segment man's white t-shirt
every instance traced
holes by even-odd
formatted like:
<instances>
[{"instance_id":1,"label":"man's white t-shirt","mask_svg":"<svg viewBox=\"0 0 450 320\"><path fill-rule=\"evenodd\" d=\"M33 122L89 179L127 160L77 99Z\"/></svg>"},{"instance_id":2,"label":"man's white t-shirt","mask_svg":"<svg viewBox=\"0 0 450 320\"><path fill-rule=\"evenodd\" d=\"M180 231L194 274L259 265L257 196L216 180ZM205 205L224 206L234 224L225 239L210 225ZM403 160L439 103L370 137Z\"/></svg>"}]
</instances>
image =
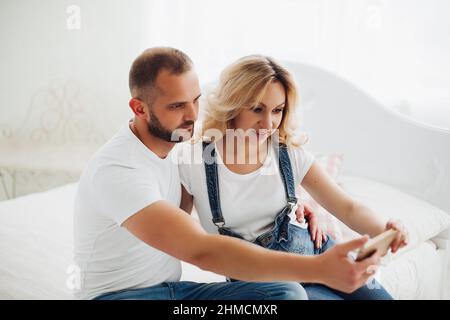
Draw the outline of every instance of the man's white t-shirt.
<instances>
[{"instance_id":1,"label":"man's white t-shirt","mask_svg":"<svg viewBox=\"0 0 450 320\"><path fill-rule=\"evenodd\" d=\"M220 154L216 148L219 183L220 204L226 227L230 228L246 239L251 241L270 229L278 212L287 204L286 194L274 148L268 148L268 154L262 167L255 171L248 174L238 174L231 171L224 165ZM212 215L209 202L204 164L202 160L202 141L200 140L194 144L185 143L179 147L178 159L181 181L187 192L194 196L194 205L197 211L200 222L204 229L210 233L218 233L217 227L212 223ZM295 186L299 185L314 161L314 156L301 147L289 147L288 151L293 172Z\"/></svg>"},{"instance_id":2,"label":"man's white t-shirt","mask_svg":"<svg viewBox=\"0 0 450 320\"><path fill-rule=\"evenodd\" d=\"M81 272L81 287L75 291L75 297L81 299L91 299L104 293L141 288L156 285L166 281L179 281L181 276L181 261L142 242L121 225L129 217L156 201L165 200L179 207L181 196L181 187L177 164L171 154L177 151L173 150L164 160L160 158L146 147L133 133L127 122L119 132L97 151L86 167L80 179L75 202L74 221L74 245L75 261Z\"/></svg>"}]
</instances>

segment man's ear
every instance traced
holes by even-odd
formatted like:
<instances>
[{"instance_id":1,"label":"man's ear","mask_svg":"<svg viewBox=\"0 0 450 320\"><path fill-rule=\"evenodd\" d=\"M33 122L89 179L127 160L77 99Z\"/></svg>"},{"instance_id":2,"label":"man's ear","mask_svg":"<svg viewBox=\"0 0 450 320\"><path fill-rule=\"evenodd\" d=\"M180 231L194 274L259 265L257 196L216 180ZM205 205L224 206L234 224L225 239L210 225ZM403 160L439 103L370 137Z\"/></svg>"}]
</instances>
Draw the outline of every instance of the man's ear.
<instances>
[{"instance_id":1,"label":"man's ear","mask_svg":"<svg viewBox=\"0 0 450 320\"><path fill-rule=\"evenodd\" d=\"M146 116L145 108L144 103L140 100L136 98L131 98L129 102L129 105L135 115L136 116L140 118L145 118Z\"/></svg>"}]
</instances>

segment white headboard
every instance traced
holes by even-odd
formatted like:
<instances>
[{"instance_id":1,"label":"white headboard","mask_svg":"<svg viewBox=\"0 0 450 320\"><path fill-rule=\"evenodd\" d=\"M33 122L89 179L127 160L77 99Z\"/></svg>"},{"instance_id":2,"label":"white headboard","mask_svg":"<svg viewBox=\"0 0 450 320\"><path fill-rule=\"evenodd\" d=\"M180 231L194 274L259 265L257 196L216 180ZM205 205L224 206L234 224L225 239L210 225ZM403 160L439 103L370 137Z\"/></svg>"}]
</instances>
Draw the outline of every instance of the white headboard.
<instances>
[{"instance_id":1,"label":"white headboard","mask_svg":"<svg viewBox=\"0 0 450 320\"><path fill-rule=\"evenodd\" d=\"M300 91L301 129L309 135L308 149L322 153L344 153L343 174L356 175L371 178L397 187L404 191L423 199L450 213L450 131L431 127L414 121L382 105L354 85L334 74L316 67L295 63L287 62L283 64L294 74Z\"/></svg>"}]
</instances>

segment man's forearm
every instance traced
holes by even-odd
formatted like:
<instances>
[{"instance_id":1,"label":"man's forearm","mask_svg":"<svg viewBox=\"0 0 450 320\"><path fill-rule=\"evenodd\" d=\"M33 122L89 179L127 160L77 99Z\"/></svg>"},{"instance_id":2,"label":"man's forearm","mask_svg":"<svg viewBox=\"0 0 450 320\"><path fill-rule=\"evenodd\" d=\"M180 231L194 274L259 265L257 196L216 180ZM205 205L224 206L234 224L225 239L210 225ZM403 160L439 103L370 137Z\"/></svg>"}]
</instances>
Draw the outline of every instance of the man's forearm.
<instances>
[{"instance_id":1,"label":"man's forearm","mask_svg":"<svg viewBox=\"0 0 450 320\"><path fill-rule=\"evenodd\" d=\"M226 236L212 235L206 235L203 243L207 244L203 255L197 259L194 263L201 268L206 270L225 275L232 278L245 281L278 281L321 282L318 278L320 274L321 265L319 256L305 256L266 249L242 240Z\"/></svg>"}]
</instances>

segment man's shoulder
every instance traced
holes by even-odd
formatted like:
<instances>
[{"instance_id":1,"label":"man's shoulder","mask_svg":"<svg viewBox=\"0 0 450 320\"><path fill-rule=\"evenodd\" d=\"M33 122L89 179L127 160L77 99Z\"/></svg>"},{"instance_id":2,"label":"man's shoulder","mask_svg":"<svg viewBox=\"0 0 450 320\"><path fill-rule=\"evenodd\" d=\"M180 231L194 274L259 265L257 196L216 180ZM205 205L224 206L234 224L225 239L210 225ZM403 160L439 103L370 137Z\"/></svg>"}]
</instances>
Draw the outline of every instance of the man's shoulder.
<instances>
[{"instance_id":1,"label":"man's shoulder","mask_svg":"<svg viewBox=\"0 0 450 320\"><path fill-rule=\"evenodd\" d=\"M86 164L80 179L80 183L84 181L91 183L99 177L104 176L121 174L125 175L138 167L135 160L135 148L132 143L128 143L114 136L97 150L92 156Z\"/></svg>"},{"instance_id":2,"label":"man's shoulder","mask_svg":"<svg viewBox=\"0 0 450 320\"><path fill-rule=\"evenodd\" d=\"M134 162L138 154L136 151L136 142L127 134L126 130L122 127L119 131L99 148L94 154L88 163L94 166L124 165L128 163Z\"/></svg>"}]
</instances>

